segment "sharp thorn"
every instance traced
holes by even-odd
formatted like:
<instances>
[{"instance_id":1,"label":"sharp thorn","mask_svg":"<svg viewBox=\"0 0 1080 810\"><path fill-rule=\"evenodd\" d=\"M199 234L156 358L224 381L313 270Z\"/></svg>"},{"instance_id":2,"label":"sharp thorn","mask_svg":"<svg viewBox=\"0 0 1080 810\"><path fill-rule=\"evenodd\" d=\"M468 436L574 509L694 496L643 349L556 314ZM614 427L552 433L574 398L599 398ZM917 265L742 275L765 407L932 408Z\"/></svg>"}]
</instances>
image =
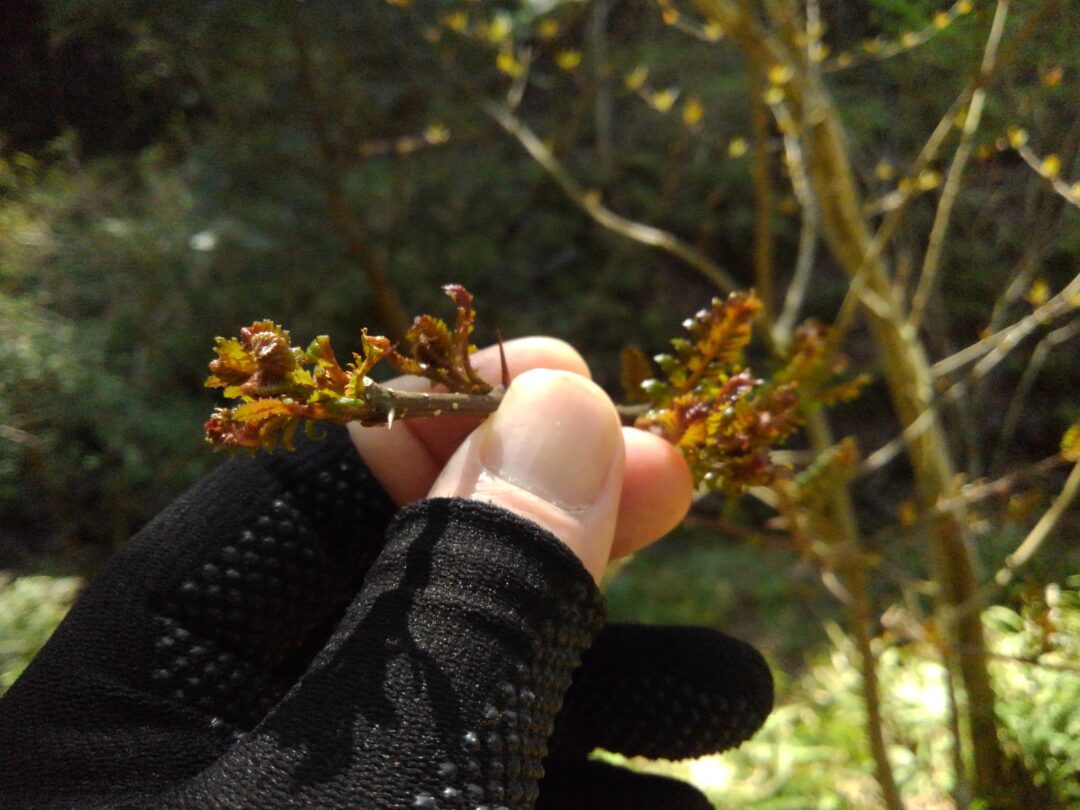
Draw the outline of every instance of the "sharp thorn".
<instances>
[{"instance_id":1,"label":"sharp thorn","mask_svg":"<svg viewBox=\"0 0 1080 810\"><path fill-rule=\"evenodd\" d=\"M501 367L502 385L504 390L508 389L510 382L510 375L505 353L504 346L500 330L496 327L496 336L499 349Z\"/></svg>"}]
</instances>

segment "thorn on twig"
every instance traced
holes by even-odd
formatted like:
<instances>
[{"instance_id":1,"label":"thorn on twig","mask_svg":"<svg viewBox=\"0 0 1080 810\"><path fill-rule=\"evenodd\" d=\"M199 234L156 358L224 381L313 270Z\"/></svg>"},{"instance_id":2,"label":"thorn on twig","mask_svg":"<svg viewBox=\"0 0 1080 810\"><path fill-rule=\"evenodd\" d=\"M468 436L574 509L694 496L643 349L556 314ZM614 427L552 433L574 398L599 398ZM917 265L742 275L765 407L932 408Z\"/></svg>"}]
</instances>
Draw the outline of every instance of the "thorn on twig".
<instances>
[{"instance_id":1,"label":"thorn on twig","mask_svg":"<svg viewBox=\"0 0 1080 810\"><path fill-rule=\"evenodd\" d=\"M496 337L499 350L501 369L501 381L504 391L509 388L511 380L500 329L496 328Z\"/></svg>"}]
</instances>

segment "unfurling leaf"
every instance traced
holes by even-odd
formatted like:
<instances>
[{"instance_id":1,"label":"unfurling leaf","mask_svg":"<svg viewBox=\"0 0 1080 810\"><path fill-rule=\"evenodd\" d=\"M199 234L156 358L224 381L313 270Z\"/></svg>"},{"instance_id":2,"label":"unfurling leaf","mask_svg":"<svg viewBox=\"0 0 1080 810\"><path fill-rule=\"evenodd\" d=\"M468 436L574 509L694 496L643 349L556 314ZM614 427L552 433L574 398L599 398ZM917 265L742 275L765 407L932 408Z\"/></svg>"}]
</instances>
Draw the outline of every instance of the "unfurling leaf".
<instances>
[{"instance_id":1,"label":"unfurling leaf","mask_svg":"<svg viewBox=\"0 0 1080 810\"><path fill-rule=\"evenodd\" d=\"M655 358L667 380L648 380L642 387L651 400L652 408L637 420L636 426L660 435L677 446L686 458L696 479L708 488L736 492L771 479L773 467L767 455L772 435L780 421L756 407L755 393L762 383L742 364L742 354L750 338L752 322L762 305L753 293L731 295L726 299L714 299L710 306L682 324L688 337L672 340L673 352Z\"/></svg>"},{"instance_id":2,"label":"unfurling leaf","mask_svg":"<svg viewBox=\"0 0 1080 810\"><path fill-rule=\"evenodd\" d=\"M231 449L274 449L279 443L291 449L291 440L301 420L317 419L348 421L336 406L344 396L353 379L338 363L327 336L316 337L305 353L291 346L289 332L269 321L259 321L241 330L241 339L216 339L217 359L210 363L211 376L206 381L206 387L224 387L225 397L243 400L234 408L217 408L204 426L207 440L216 447Z\"/></svg>"},{"instance_id":3,"label":"unfurling leaf","mask_svg":"<svg viewBox=\"0 0 1080 810\"><path fill-rule=\"evenodd\" d=\"M304 352L291 345L289 332L270 321L258 321L240 331L240 338L216 338L216 359L211 362L206 387L223 388L226 398L242 400L233 408L217 408L205 425L206 439L216 447L274 450L279 444L288 448L301 422L311 434L313 422L386 421L373 413L374 405L369 401L370 371L385 357L403 372L427 377L455 393L485 394L493 390L470 365L469 356L474 349L469 343L476 315L469 292L459 285L447 285L443 290L455 301L457 312L452 332L441 319L425 315L417 318L397 351L386 337L368 335L366 328L360 332L360 352L353 355L354 362L342 368L326 335L316 337Z\"/></svg>"},{"instance_id":4,"label":"unfurling leaf","mask_svg":"<svg viewBox=\"0 0 1080 810\"><path fill-rule=\"evenodd\" d=\"M280 395L298 393L297 388L303 388L293 376L299 367L299 352L291 347L289 332L270 321L259 321L242 329L240 339L217 338L215 347L218 357L209 364L211 375L204 384L208 387L223 387L228 398Z\"/></svg>"},{"instance_id":5,"label":"unfurling leaf","mask_svg":"<svg viewBox=\"0 0 1080 810\"><path fill-rule=\"evenodd\" d=\"M824 327L811 323L797 331L783 364L768 382L756 378L744 363L744 352L750 340L753 320L761 309L761 301L753 294L732 294L726 299L714 299L710 308L702 311L684 323L687 337L672 340L673 352L656 357L664 378L648 380L642 386L653 406L635 424L668 439L683 452L697 481L706 489L720 489L733 495L749 487L774 483L781 471L770 459L770 450L788 440L799 427L809 409L855 397L866 380L862 377L840 382L837 377L846 369L847 359L829 350Z\"/></svg>"},{"instance_id":6,"label":"unfurling leaf","mask_svg":"<svg viewBox=\"0 0 1080 810\"><path fill-rule=\"evenodd\" d=\"M469 343L476 316L470 293L461 285L447 285L442 289L456 303L456 321L452 332L441 319L428 315L418 316L403 338L399 348L390 349L386 354L388 360L400 372L424 377L454 392L481 394L489 393L493 388L472 368L469 357L476 348Z\"/></svg>"},{"instance_id":7,"label":"unfurling leaf","mask_svg":"<svg viewBox=\"0 0 1080 810\"><path fill-rule=\"evenodd\" d=\"M741 356L750 339L752 322L761 308L761 302L753 293L747 294L732 293L727 299L714 298L710 308L702 310L682 324L690 339L673 339L674 354L657 356L657 362L666 373L673 394L687 393L702 383L723 383Z\"/></svg>"},{"instance_id":8,"label":"unfurling leaf","mask_svg":"<svg viewBox=\"0 0 1080 810\"><path fill-rule=\"evenodd\" d=\"M776 385L789 385L799 390L804 409L822 405L830 406L856 398L870 379L869 375L861 374L845 380L840 378L847 371L848 361L846 356L831 349L828 342L828 327L812 320L801 325L795 332L783 365L773 376L772 383Z\"/></svg>"}]
</instances>

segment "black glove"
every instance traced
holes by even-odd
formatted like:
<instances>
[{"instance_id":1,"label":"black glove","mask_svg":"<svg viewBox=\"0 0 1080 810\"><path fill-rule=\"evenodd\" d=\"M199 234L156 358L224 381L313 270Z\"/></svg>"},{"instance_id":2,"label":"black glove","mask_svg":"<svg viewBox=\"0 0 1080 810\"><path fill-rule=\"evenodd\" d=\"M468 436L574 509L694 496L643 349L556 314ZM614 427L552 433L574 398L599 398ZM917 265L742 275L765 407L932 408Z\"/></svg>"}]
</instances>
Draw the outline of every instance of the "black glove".
<instances>
[{"instance_id":1,"label":"black glove","mask_svg":"<svg viewBox=\"0 0 1080 810\"><path fill-rule=\"evenodd\" d=\"M131 539L106 574L88 589L36 659L0 702L0 807L445 808L708 808L700 792L673 780L638 775L585 759L597 745L629 755L681 758L723 750L753 734L772 708L772 681L761 656L749 646L716 633L688 628L601 627L602 601L588 572L553 535L503 509L468 500L425 500L399 512L363 465L343 429L335 429L324 442L303 445L297 452L231 460L195 486Z\"/></svg>"}]
</instances>

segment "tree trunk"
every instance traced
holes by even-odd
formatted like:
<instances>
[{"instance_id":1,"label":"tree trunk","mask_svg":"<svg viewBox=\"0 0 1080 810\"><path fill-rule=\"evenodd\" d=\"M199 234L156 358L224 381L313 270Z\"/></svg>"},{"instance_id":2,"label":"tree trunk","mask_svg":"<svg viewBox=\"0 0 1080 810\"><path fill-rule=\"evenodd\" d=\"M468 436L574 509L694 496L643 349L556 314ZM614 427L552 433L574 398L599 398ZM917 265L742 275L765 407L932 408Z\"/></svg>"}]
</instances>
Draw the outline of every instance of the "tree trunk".
<instances>
[{"instance_id":1,"label":"tree trunk","mask_svg":"<svg viewBox=\"0 0 1080 810\"><path fill-rule=\"evenodd\" d=\"M875 306L862 307L881 360L882 372L901 425L906 429L931 407L933 394L932 377L926 352L915 331L905 327L905 317L895 299L884 260L871 254L871 236L861 213L861 203L834 111L819 90L813 100L814 116L818 123L805 134L812 157L810 164L811 179L821 209L825 240L850 275L864 274L866 287L875 297ZM936 515L930 539L933 574L938 587L939 617L944 638L957 651L954 662L966 696L967 716L974 762L973 787L977 797L992 800L991 807L1018 807L1000 795L1011 793L1009 773L998 737L995 698L987 665L986 644L979 612L969 611L952 621L949 609L965 604L978 590L975 567L962 511L949 511ZM907 452L913 469L919 503L924 510L933 510L939 501L955 496L957 488L956 472L943 428L936 417L908 441Z\"/></svg>"},{"instance_id":2,"label":"tree trunk","mask_svg":"<svg viewBox=\"0 0 1080 810\"><path fill-rule=\"evenodd\" d=\"M877 350L884 379L901 426L907 428L922 416L927 426L908 439L907 448L921 507L928 512L957 492L956 472L947 439L937 418L925 418L933 400L933 380L926 352L916 331L907 326L900 304L894 297L888 268L872 238L837 114L823 86L805 66L789 6L769 5L776 27L769 30L732 0L698 0L698 5L752 56L751 63L764 66L783 64L793 69L783 89L794 120L811 122L799 133L808 157L810 183L818 203L823 238L854 284L861 284L870 296L861 296L862 309ZM990 809L1020 807L1031 779L1023 770L1009 767L997 734L996 703L988 669L985 639L979 611L959 611L952 620L952 608L964 604L977 590L974 557L969 546L963 511L957 510L936 515L930 541L930 559L938 588L939 622L947 644L956 654L949 664L963 686L974 765L973 786L976 797L986 800Z\"/></svg>"}]
</instances>

